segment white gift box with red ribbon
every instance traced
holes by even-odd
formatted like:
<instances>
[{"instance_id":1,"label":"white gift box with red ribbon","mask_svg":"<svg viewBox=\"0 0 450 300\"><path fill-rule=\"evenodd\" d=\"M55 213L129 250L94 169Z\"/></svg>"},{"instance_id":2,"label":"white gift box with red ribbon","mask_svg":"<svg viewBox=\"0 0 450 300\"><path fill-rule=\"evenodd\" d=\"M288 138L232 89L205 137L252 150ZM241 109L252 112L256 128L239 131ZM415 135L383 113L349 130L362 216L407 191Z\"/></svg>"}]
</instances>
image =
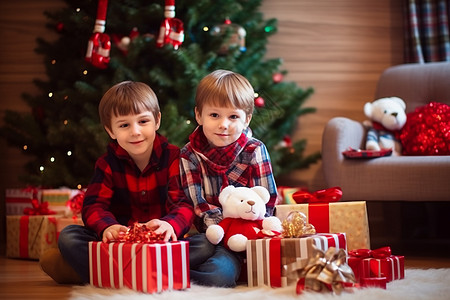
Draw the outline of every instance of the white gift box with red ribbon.
<instances>
[{"instance_id":1,"label":"white gift box with red ribbon","mask_svg":"<svg viewBox=\"0 0 450 300\"><path fill-rule=\"evenodd\" d=\"M89 252L90 284L98 287L111 288L119 288L126 287L139 292L150 293L161 292L167 290L178 290L185 289L190 287L189 265L189 245L187 241L179 241L163 243L115 243L89 242Z\"/></svg>"}]
</instances>

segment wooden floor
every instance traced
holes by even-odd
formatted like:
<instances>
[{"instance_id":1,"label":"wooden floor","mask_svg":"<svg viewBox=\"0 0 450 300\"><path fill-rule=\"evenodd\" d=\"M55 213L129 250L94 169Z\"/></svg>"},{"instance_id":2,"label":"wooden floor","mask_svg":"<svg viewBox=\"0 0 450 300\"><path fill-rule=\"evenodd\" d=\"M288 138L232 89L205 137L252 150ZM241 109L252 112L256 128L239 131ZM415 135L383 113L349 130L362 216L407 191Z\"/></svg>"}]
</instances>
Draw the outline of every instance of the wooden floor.
<instances>
[{"instance_id":1,"label":"wooden floor","mask_svg":"<svg viewBox=\"0 0 450 300\"><path fill-rule=\"evenodd\" d=\"M0 299L43 299L47 300L52 299L69 299L72 286L68 285L61 285L56 283L41 270L37 261L5 258L4 256L0 256ZM405 257L405 268L419 268L423 269L432 268L450 268L450 258L435 258Z\"/></svg>"}]
</instances>

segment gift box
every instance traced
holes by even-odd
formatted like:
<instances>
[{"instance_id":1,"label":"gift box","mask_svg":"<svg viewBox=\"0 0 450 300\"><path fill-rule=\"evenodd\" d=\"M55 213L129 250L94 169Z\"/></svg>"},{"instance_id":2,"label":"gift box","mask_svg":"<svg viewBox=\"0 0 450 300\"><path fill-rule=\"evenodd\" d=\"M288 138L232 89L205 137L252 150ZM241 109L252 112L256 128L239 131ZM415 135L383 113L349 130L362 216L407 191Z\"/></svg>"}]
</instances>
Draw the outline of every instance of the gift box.
<instances>
[{"instance_id":1,"label":"gift box","mask_svg":"<svg viewBox=\"0 0 450 300\"><path fill-rule=\"evenodd\" d=\"M302 189L299 187L293 187L281 186L277 188L278 195L278 199L277 204L296 204L292 196L293 194Z\"/></svg>"},{"instance_id":2,"label":"gift box","mask_svg":"<svg viewBox=\"0 0 450 300\"><path fill-rule=\"evenodd\" d=\"M370 240L368 219L366 205L366 201L354 201L350 202L313 203L292 204L277 205L275 209L275 215L282 221L286 219L290 212L295 211L299 211L306 215L308 223L311 223L315 228L317 233L346 233L347 241L347 246L349 250L364 248L370 248Z\"/></svg>"},{"instance_id":3,"label":"gift box","mask_svg":"<svg viewBox=\"0 0 450 300\"><path fill-rule=\"evenodd\" d=\"M246 254L248 287L258 286L283 287L296 283L297 279L295 275L289 272L288 266L294 263L305 266L313 252L314 247L322 250L326 250L331 247L347 250L347 244L345 233L327 234L322 233L299 238L282 238L278 237L253 240L248 240L247 245Z\"/></svg>"},{"instance_id":4,"label":"gift box","mask_svg":"<svg viewBox=\"0 0 450 300\"><path fill-rule=\"evenodd\" d=\"M84 226L84 224L81 218L77 217L62 217L62 216L56 218L56 236L58 240L60 232L66 227L66 226L74 224L75 225L79 225Z\"/></svg>"},{"instance_id":5,"label":"gift box","mask_svg":"<svg viewBox=\"0 0 450 300\"><path fill-rule=\"evenodd\" d=\"M89 242L89 254L90 284L98 287L111 288L118 288L127 287L136 291L147 293L151 293L160 292L166 290L176 290L190 288L189 263L189 253L188 242L184 241L176 241L178 242L132 243L115 243Z\"/></svg>"},{"instance_id":6,"label":"gift box","mask_svg":"<svg viewBox=\"0 0 450 300\"><path fill-rule=\"evenodd\" d=\"M56 230L56 216L7 216L6 220L7 238L6 245L7 243L6 256L10 258L17 258L38 259L42 253L48 249L57 247Z\"/></svg>"},{"instance_id":7,"label":"gift box","mask_svg":"<svg viewBox=\"0 0 450 300\"><path fill-rule=\"evenodd\" d=\"M41 190L34 188L25 188L23 189L6 189L5 194L6 211L6 215L23 215L24 208L31 207L31 203L34 198L40 202L41 198Z\"/></svg>"},{"instance_id":8,"label":"gift box","mask_svg":"<svg viewBox=\"0 0 450 300\"><path fill-rule=\"evenodd\" d=\"M368 278L386 278L387 282L404 278L404 256L392 255L390 247L385 247L374 250L362 249L354 250L349 252L348 263L353 270L356 280L360 282L367 281Z\"/></svg>"},{"instance_id":9,"label":"gift box","mask_svg":"<svg viewBox=\"0 0 450 300\"><path fill-rule=\"evenodd\" d=\"M59 214L64 214L68 208L66 206L69 200L80 192L80 191L76 189L61 188L59 189L46 189L42 190L42 202L49 202L49 208L55 211Z\"/></svg>"}]
</instances>

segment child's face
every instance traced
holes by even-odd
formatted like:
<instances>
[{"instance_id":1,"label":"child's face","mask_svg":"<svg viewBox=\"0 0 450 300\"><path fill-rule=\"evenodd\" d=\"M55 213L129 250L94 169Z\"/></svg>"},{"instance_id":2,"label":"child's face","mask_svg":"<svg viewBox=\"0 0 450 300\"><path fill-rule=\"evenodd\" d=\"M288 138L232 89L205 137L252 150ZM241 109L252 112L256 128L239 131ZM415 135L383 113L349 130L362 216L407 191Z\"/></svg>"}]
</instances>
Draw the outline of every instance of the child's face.
<instances>
[{"instance_id":1,"label":"child's face","mask_svg":"<svg viewBox=\"0 0 450 300\"><path fill-rule=\"evenodd\" d=\"M205 104L201 114L195 108L196 119L199 125L202 125L204 133L210 143L211 144L216 147L222 147L227 146L234 142L239 138L243 131L249 124L252 116L248 115L241 109L230 107L218 107Z\"/></svg>"},{"instance_id":2,"label":"child's face","mask_svg":"<svg viewBox=\"0 0 450 300\"><path fill-rule=\"evenodd\" d=\"M153 143L156 135L156 131L159 129L160 123L160 115L157 122L151 112L145 112L140 114L133 114L118 116L113 116L111 120L111 130L105 128L112 139L116 139L119 145L129 153L129 154L137 164L141 163L146 165L150 157L153 147Z\"/></svg>"}]
</instances>

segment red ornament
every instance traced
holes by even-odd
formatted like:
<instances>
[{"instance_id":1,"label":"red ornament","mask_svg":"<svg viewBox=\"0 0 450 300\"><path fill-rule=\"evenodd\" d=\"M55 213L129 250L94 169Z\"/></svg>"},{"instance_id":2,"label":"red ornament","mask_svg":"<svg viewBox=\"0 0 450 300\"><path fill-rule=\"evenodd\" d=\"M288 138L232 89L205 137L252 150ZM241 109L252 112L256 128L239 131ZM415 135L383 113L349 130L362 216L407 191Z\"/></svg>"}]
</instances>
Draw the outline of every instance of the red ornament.
<instances>
[{"instance_id":1,"label":"red ornament","mask_svg":"<svg viewBox=\"0 0 450 300\"><path fill-rule=\"evenodd\" d=\"M253 101L255 102L255 106L261 108L265 106L265 102L263 98L262 97L258 97Z\"/></svg>"},{"instance_id":2,"label":"red ornament","mask_svg":"<svg viewBox=\"0 0 450 300\"><path fill-rule=\"evenodd\" d=\"M165 18L161 25L159 34L158 38L156 42L157 47L162 47L167 44L173 45L174 49L177 50L184 40L184 29L183 22L175 17L175 0L165 0L165 12L164 14Z\"/></svg>"},{"instance_id":3,"label":"red ornament","mask_svg":"<svg viewBox=\"0 0 450 300\"><path fill-rule=\"evenodd\" d=\"M97 16L93 33L88 42L87 52L86 53L85 60L93 65L98 68L103 69L107 68L110 60L109 56L111 47L110 37L104 33L106 21L106 15L108 0L99 0L97 12Z\"/></svg>"},{"instance_id":4,"label":"red ornament","mask_svg":"<svg viewBox=\"0 0 450 300\"><path fill-rule=\"evenodd\" d=\"M407 121L402 130L399 139L402 145L404 155L450 155L450 107L446 104L436 102L432 102L427 105L420 107L407 115Z\"/></svg>"},{"instance_id":5,"label":"red ornament","mask_svg":"<svg viewBox=\"0 0 450 300\"><path fill-rule=\"evenodd\" d=\"M57 32L61 33L64 29L64 23L60 22L59 21L56 25L56 28Z\"/></svg>"},{"instance_id":6,"label":"red ornament","mask_svg":"<svg viewBox=\"0 0 450 300\"><path fill-rule=\"evenodd\" d=\"M273 74L272 78L274 83L278 83L282 81L283 79L283 74L281 73L276 73L274 74Z\"/></svg>"},{"instance_id":7,"label":"red ornament","mask_svg":"<svg viewBox=\"0 0 450 300\"><path fill-rule=\"evenodd\" d=\"M135 38L139 36L139 32L137 28L135 27L134 27L128 36L123 36L115 34L112 34L112 39L114 43L121 52L125 55L129 54L128 53L129 48L130 44Z\"/></svg>"}]
</instances>

